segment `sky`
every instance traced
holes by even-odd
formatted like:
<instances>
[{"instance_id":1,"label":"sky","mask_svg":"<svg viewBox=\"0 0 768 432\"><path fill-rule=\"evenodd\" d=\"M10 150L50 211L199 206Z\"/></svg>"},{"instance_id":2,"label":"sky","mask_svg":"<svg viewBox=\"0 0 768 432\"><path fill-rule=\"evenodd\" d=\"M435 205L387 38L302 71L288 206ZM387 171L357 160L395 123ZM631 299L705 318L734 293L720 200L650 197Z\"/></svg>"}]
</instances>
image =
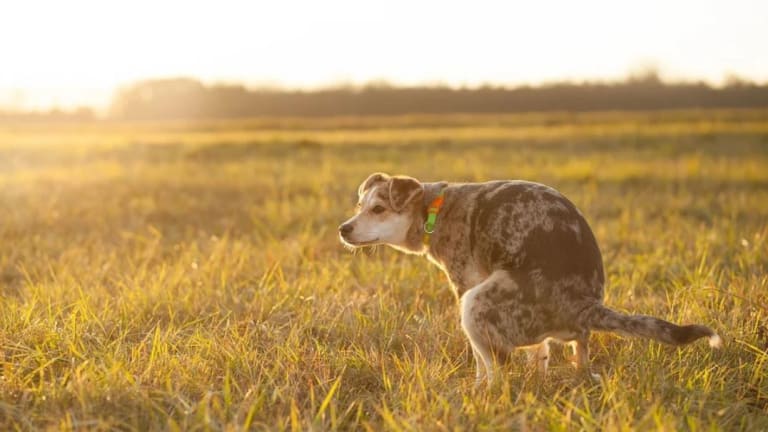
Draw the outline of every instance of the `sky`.
<instances>
[{"instance_id":1,"label":"sky","mask_svg":"<svg viewBox=\"0 0 768 432\"><path fill-rule=\"evenodd\" d=\"M0 5L0 109L10 107L26 109L69 108L80 105L106 107L116 88L146 78L193 77L208 83L243 83L250 86L272 85L308 89L342 83L357 84L380 80L403 85L442 84L457 86L538 84L564 80L616 80L644 67L657 66L665 79L701 79L717 85L729 74L764 83L768 82L768 0L647 0L641 1L565 0L493 1L407 0L367 1L319 0L313 1L279 0L221 1L169 0L93 1L85 0L7 1Z\"/></svg>"}]
</instances>

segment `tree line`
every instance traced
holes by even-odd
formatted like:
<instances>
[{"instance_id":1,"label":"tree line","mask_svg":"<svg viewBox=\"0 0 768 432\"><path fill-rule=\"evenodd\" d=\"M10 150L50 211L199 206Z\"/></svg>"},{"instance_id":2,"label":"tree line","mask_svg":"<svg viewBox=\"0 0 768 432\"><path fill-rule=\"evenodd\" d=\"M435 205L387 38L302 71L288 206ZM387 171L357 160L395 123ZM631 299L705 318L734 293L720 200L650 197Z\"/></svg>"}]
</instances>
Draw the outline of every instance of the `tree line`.
<instances>
[{"instance_id":1,"label":"tree line","mask_svg":"<svg viewBox=\"0 0 768 432\"><path fill-rule=\"evenodd\" d=\"M231 118L259 116L321 116L390 115L420 113L500 113L534 111L573 111L640 110L690 108L743 108L768 107L768 86L735 80L722 87L713 87L704 83L665 83L653 75L614 83L561 83L534 87L526 86L512 88L489 86L474 88L454 88L443 86L401 87L379 84L358 87L340 87L309 91L292 91L273 89L249 89L241 85L206 85L194 79L168 79L143 81L120 90L116 95L110 110L110 116L119 119L176 119Z\"/></svg>"},{"instance_id":2,"label":"tree line","mask_svg":"<svg viewBox=\"0 0 768 432\"><path fill-rule=\"evenodd\" d=\"M119 120L210 119L256 117L312 116L357 116L456 113L512 113L516 112L638 110L703 108L753 108L768 107L768 85L731 78L725 86L715 87L702 82L665 83L654 72L618 82L555 83L541 86L454 88L446 86L399 87L383 83L374 83L360 87L344 86L308 91L269 88L253 89L241 85L221 84L208 85L191 78L155 79L138 82L117 90L107 113L107 118ZM96 119L97 115L88 107L70 111L54 110L43 112L28 112L0 111L0 121L80 121Z\"/></svg>"}]
</instances>

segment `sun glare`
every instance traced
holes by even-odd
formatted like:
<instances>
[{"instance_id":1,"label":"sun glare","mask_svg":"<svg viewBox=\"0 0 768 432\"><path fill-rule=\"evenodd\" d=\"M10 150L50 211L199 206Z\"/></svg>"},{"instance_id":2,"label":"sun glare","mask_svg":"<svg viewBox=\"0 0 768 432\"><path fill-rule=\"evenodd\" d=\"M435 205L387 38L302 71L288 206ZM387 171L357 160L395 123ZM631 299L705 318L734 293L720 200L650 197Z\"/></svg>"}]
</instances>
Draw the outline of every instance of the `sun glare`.
<instances>
[{"instance_id":1,"label":"sun glare","mask_svg":"<svg viewBox=\"0 0 768 432\"><path fill-rule=\"evenodd\" d=\"M199 2L163 1L105 2L77 0L68 2L40 1L14 2L3 7L0 23L0 106L42 107L84 104L102 106L107 103L115 87L150 77L189 76L212 82L227 81L309 88L337 83L362 83L382 79L401 84L439 83L457 85L542 83L555 80L620 79L638 65L657 64L667 78L704 79L717 84L728 73L759 81L768 80L768 56L763 55L768 34L768 3L757 1L656 1L631 3L604 1L484 2L396 1L376 4L347 1L309 2Z\"/></svg>"}]
</instances>

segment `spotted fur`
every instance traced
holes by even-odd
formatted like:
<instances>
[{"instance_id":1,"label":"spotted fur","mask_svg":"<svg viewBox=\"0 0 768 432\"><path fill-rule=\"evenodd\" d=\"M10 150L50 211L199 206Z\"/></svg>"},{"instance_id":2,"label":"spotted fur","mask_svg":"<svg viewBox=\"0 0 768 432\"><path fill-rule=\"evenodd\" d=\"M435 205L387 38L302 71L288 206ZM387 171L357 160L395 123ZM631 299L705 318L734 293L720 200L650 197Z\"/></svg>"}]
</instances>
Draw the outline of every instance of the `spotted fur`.
<instances>
[{"instance_id":1,"label":"spotted fur","mask_svg":"<svg viewBox=\"0 0 768 432\"><path fill-rule=\"evenodd\" d=\"M357 214L340 227L342 241L353 247L376 243L385 243L405 252L425 255L446 273L460 302L461 324L470 342L477 365L476 376L478 382L492 379L493 361L506 358L513 349L528 347L531 359L542 373L546 372L550 339L569 342L573 345L576 366L588 372L588 338L592 330L613 332L649 338L671 345L682 345L706 336L713 347L722 344L719 336L709 328L701 325L679 326L654 317L622 314L602 305L605 280L601 254L593 233L582 214L570 201L557 191L545 185L524 181L495 181L483 183L421 183L412 178L375 173L359 186L360 207ZM442 189L444 202L428 247L422 243L427 207Z\"/></svg>"}]
</instances>

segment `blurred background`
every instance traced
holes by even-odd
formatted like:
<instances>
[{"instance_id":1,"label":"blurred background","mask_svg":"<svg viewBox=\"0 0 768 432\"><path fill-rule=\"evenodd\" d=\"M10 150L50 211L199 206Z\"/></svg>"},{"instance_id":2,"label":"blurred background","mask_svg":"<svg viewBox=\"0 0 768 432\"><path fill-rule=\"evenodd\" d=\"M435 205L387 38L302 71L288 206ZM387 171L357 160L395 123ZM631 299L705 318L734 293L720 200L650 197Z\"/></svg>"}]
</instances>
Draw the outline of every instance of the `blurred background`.
<instances>
[{"instance_id":1,"label":"blurred background","mask_svg":"<svg viewBox=\"0 0 768 432\"><path fill-rule=\"evenodd\" d=\"M139 119L307 115L317 116L459 112L498 112L764 106L767 102L768 62L764 47L768 36L768 5L758 0L656 1L620 3L599 0L526 2L482 1L477 3L429 1L416 2L394 1L383 4L335 0L319 3L297 1L271 2L225 1L221 3L141 0L127 4L81 0L64 3L34 0L6 6L0 19L0 44L3 68L0 72L0 109L3 117L45 115L56 117Z\"/></svg>"}]
</instances>

